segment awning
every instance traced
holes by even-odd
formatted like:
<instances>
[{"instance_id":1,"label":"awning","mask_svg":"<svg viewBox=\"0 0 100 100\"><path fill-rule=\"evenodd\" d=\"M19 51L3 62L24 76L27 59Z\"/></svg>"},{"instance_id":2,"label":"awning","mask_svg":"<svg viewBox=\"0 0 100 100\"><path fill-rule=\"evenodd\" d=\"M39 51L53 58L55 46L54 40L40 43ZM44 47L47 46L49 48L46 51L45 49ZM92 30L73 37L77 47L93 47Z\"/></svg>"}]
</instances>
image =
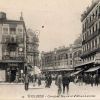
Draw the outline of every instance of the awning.
<instances>
[{"instance_id":1,"label":"awning","mask_svg":"<svg viewBox=\"0 0 100 100\"><path fill-rule=\"evenodd\" d=\"M71 73L71 76L79 74L79 73L83 71L81 70Z\"/></svg>"},{"instance_id":2,"label":"awning","mask_svg":"<svg viewBox=\"0 0 100 100\"><path fill-rule=\"evenodd\" d=\"M58 69L55 71L71 71L75 69L73 69Z\"/></svg>"},{"instance_id":3,"label":"awning","mask_svg":"<svg viewBox=\"0 0 100 100\"><path fill-rule=\"evenodd\" d=\"M100 66L98 67L91 68L84 72L93 72L99 69L100 69Z\"/></svg>"},{"instance_id":4,"label":"awning","mask_svg":"<svg viewBox=\"0 0 100 100\"><path fill-rule=\"evenodd\" d=\"M75 68L85 66L90 64L95 63L94 59L93 61L86 62L78 65L76 66L75 67Z\"/></svg>"},{"instance_id":5,"label":"awning","mask_svg":"<svg viewBox=\"0 0 100 100\"><path fill-rule=\"evenodd\" d=\"M47 70L50 71L57 71L55 72L60 71L71 71L75 69L53 69L51 70Z\"/></svg>"}]
</instances>

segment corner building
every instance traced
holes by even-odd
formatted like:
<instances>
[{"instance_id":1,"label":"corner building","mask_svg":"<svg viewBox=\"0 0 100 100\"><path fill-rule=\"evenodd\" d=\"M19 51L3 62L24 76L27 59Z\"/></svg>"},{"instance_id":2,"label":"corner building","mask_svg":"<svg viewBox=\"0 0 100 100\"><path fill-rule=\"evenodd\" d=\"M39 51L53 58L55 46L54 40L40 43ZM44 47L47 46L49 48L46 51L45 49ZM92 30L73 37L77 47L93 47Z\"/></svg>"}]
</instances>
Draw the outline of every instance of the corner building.
<instances>
[{"instance_id":1,"label":"corner building","mask_svg":"<svg viewBox=\"0 0 100 100\"><path fill-rule=\"evenodd\" d=\"M6 14L7 13L1 12L0 13L0 36L1 34L0 40L1 44L0 45L0 54L1 52L0 61L0 76L3 76L1 77L0 77L0 81L13 82L19 82L21 78L24 73L24 63L26 59L26 29L25 24L23 20L23 18L21 15L20 20L11 20L7 19Z\"/></svg>"},{"instance_id":2,"label":"corner building","mask_svg":"<svg viewBox=\"0 0 100 100\"><path fill-rule=\"evenodd\" d=\"M83 59L83 63L82 65L84 68L85 70L85 68L89 70L86 72L95 72L93 73L97 72L98 68L99 70L100 58L100 1L98 0L94 0L96 1L92 2L91 6L86 8L88 9L83 13L81 18L82 26L82 38L83 36L82 43L82 53L81 58Z\"/></svg>"}]
</instances>

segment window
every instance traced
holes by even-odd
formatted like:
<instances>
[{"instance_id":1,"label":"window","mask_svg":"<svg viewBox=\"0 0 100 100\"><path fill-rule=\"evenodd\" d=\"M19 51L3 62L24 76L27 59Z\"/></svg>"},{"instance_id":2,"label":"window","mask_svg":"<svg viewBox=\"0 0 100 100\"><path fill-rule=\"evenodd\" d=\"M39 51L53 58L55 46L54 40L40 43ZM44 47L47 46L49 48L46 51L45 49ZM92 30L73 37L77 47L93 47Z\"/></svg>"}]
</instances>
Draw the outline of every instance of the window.
<instances>
[{"instance_id":1,"label":"window","mask_svg":"<svg viewBox=\"0 0 100 100\"><path fill-rule=\"evenodd\" d=\"M100 35L99 37L99 45L100 43Z\"/></svg>"},{"instance_id":2,"label":"window","mask_svg":"<svg viewBox=\"0 0 100 100\"><path fill-rule=\"evenodd\" d=\"M3 32L4 34L8 34L8 28L3 28Z\"/></svg>"},{"instance_id":3,"label":"window","mask_svg":"<svg viewBox=\"0 0 100 100\"><path fill-rule=\"evenodd\" d=\"M94 40L92 40L92 48L94 48Z\"/></svg>"},{"instance_id":4,"label":"window","mask_svg":"<svg viewBox=\"0 0 100 100\"><path fill-rule=\"evenodd\" d=\"M97 49L97 37L95 40L95 46Z\"/></svg>"},{"instance_id":5,"label":"window","mask_svg":"<svg viewBox=\"0 0 100 100\"><path fill-rule=\"evenodd\" d=\"M98 27L97 23L96 26L96 32L98 28Z\"/></svg>"},{"instance_id":6,"label":"window","mask_svg":"<svg viewBox=\"0 0 100 100\"><path fill-rule=\"evenodd\" d=\"M68 54L66 54L66 59L68 59Z\"/></svg>"},{"instance_id":7,"label":"window","mask_svg":"<svg viewBox=\"0 0 100 100\"><path fill-rule=\"evenodd\" d=\"M93 31L92 32L94 33L94 25L92 29Z\"/></svg>"},{"instance_id":8,"label":"window","mask_svg":"<svg viewBox=\"0 0 100 100\"><path fill-rule=\"evenodd\" d=\"M99 23L99 30L100 28L100 21Z\"/></svg>"},{"instance_id":9,"label":"window","mask_svg":"<svg viewBox=\"0 0 100 100\"><path fill-rule=\"evenodd\" d=\"M89 42L89 50L91 50L91 42Z\"/></svg>"},{"instance_id":10,"label":"window","mask_svg":"<svg viewBox=\"0 0 100 100\"><path fill-rule=\"evenodd\" d=\"M70 65L72 65L72 60L70 60Z\"/></svg>"},{"instance_id":11,"label":"window","mask_svg":"<svg viewBox=\"0 0 100 100\"><path fill-rule=\"evenodd\" d=\"M10 28L10 34L16 34L16 28Z\"/></svg>"},{"instance_id":12,"label":"window","mask_svg":"<svg viewBox=\"0 0 100 100\"><path fill-rule=\"evenodd\" d=\"M90 30L90 36L91 34L91 28Z\"/></svg>"},{"instance_id":13,"label":"window","mask_svg":"<svg viewBox=\"0 0 100 100\"><path fill-rule=\"evenodd\" d=\"M70 58L72 58L72 54L70 54Z\"/></svg>"},{"instance_id":14,"label":"window","mask_svg":"<svg viewBox=\"0 0 100 100\"><path fill-rule=\"evenodd\" d=\"M24 31L20 28L18 28L18 33L22 33Z\"/></svg>"}]
</instances>

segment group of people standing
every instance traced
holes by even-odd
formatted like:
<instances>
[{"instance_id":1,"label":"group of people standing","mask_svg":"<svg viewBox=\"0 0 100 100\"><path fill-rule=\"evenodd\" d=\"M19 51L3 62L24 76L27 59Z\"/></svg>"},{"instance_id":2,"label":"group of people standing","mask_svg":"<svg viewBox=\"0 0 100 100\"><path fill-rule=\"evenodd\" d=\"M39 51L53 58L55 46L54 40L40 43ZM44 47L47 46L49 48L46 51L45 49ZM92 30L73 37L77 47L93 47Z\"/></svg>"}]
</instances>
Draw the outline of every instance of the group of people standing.
<instances>
[{"instance_id":1,"label":"group of people standing","mask_svg":"<svg viewBox=\"0 0 100 100\"><path fill-rule=\"evenodd\" d=\"M50 88L50 87L52 83L52 77L50 73L46 73L45 76L45 86L46 88Z\"/></svg>"},{"instance_id":2,"label":"group of people standing","mask_svg":"<svg viewBox=\"0 0 100 100\"><path fill-rule=\"evenodd\" d=\"M91 84L92 87L93 85L98 86L99 82L100 84L100 79L98 74L93 74L87 73L89 74L84 74L83 81L84 82L87 84Z\"/></svg>"},{"instance_id":3,"label":"group of people standing","mask_svg":"<svg viewBox=\"0 0 100 100\"><path fill-rule=\"evenodd\" d=\"M68 95L68 92L69 92L69 84L70 84L70 74L69 73L64 73L63 74L60 72L58 73L55 81L55 83L57 86L58 87L58 96L60 96L62 92L62 90L63 90L63 94L65 93L65 88L66 88L66 91ZM63 89L62 89L63 88Z\"/></svg>"}]
</instances>

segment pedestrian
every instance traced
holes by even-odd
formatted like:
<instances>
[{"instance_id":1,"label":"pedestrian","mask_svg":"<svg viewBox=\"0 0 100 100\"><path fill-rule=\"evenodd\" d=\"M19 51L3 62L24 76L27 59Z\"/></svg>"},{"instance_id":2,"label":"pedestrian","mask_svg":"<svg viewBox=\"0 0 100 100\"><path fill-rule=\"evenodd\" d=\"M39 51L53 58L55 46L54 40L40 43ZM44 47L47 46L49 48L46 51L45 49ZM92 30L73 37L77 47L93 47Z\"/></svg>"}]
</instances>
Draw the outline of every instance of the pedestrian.
<instances>
[{"instance_id":1,"label":"pedestrian","mask_svg":"<svg viewBox=\"0 0 100 100\"><path fill-rule=\"evenodd\" d=\"M29 84L29 77L27 73L25 76L25 90L28 90Z\"/></svg>"},{"instance_id":2,"label":"pedestrian","mask_svg":"<svg viewBox=\"0 0 100 100\"><path fill-rule=\"evenodd\" d=\"M57 85L58 89L58 96L60 96L62 91L62 75L60 71L57 76L57 78L55 84Z\"/></svg>"},{"instance_id":3,"label":"pedestrian","mask_svg":"<svg viewBox=\"0 0 100 100\"><path fill-rule=\"evenodd\" d=\"M38 78L38 86L42 85L41 84L41 75L39 73Z\"/></svg>"},{"instance_id":4,"label":"pedestrian","mask_svg":"<svg viewBox=\"0 0 100 100\"><path fill-rule=\"evenodd\" d=\"M49 82L50 78L49 77L49 73L46 73L45 76L45 87L49 87L50 83Z\"/></svg>"},{"instance_id":5,"label":"pedestrian","mask_svg":"<svg viewBox=\"0 0 100 100\"><path fill-rule=\"evenodd\" d=\"M94 79L92 73L90 76L90 81L92 88L93 86Z\"/></svg>"},{"instance_id":6,"label":"pedestrian","mask_svg":"<svg viewBox=\"0 0 100 100\"><path fill-rule=\"evenodd\" d=\"M63 88L63 93L65 93L65 87L67 90L67 95L69 91L69 88L70 78L69 74L63 74L62 80Z\"/></svg>"},{"instance_id":7,"label":"pedestrian","mask_svg":"<svg viewBox=\"0 0 100 100\"><path fill-rule=\"evenodd\" d=\"M100 75L96 74L95 79L95 86L98 86L99 82L99 76Z\"/></svg>"},{"instance_id":8,"label":"pedestrian","mask_svg":"<svg viewBox=\"0 0 100 100\"><path fill-rule=\"evenodd\" d=\"M33 75L33 86L35 86L35 75Z\"/></svg>"},{"instance_id":9,"label":"pedestrian","mask_svg":"<svg viewBox=\"0 0 100 100\"><path fill-rule=\"evenodd\" d=\"M82 74L83 73L79 74L78 81L79 79L79 86L82 85L83 81L83 77Z\"/></svg>"},{"instance_id":10,"label":"pedestrian","mask_svg":"<svg viewBox=\"0 0 100 100\"><path fill-rule=\"evenodd\" d=\"M52 77L50 73L48 76L48 87L50 88L52 81Z\"/></svg>"}]
</instances>

